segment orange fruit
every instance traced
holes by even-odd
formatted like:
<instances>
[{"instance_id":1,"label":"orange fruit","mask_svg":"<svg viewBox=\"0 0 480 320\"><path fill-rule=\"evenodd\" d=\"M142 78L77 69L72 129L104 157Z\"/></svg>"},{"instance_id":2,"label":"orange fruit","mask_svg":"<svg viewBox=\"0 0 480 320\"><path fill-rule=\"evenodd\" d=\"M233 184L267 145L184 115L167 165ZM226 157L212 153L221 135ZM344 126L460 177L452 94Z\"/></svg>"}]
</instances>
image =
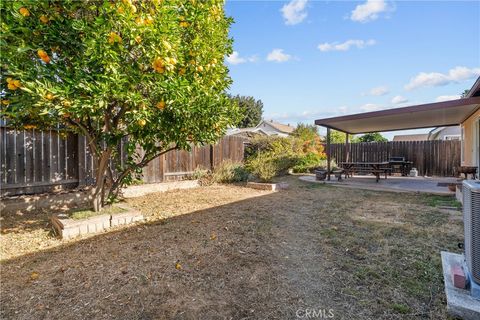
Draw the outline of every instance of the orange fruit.
<instances>
[{"instance_id":1,"label":"orange fruit","mask_svg":"<svg viewBox=\"0 0 480 320\"><path fill-rule=\"evenodd\" d=\"M155 59L152 65L155 71L161 73L163 73L165 71L165 67L163 62L161 58L156 58L158 59Z\"/></svg>"},{"instance_id":2,"label":"orange fruit","mask_svg":"<svg viewBox=\"0 0 480 320\"><path fill-rule=\"evenodd\" d=\"M162 110L164 109L166 104L165 103L163 100L159 102L158 102L156 106L158 109Z\"/></svg>"},{"instance_id":3,"label":"orange fruit","mask_svg":"<svg viewBox=\"0 0 480 320\"><path fill-rule=\"evenodd\" d=\"M49 22L49 18L47 16L43 15L42 16L41 15L39 19L42 23L47 24Z\"/></svg>"},{"instance_id":4,"label":"orange fruit","mask_svg":"<svg viewBox=\"0 0 480 320\"><path fill-rule=\"evenodd\" d=\"M30 13L28 9L24 7L22 7L19 9L19 13L23 16L26 17L30 16Z\"/></svg>"}]
</instances>

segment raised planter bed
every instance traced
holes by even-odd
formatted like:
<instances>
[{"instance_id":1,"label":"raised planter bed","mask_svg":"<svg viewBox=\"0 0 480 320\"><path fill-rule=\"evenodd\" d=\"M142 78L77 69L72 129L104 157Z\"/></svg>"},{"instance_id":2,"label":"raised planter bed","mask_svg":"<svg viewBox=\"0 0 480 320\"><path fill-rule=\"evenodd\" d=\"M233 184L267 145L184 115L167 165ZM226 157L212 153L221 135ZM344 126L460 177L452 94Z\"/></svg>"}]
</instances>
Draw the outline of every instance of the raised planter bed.
<instances>
[{"instance_id":1,"label":"raised planter bed","mask_svg":"<svg viewBox=\"0 0 480 320\"><path fill-rule=\"evenodd\" d=\"M277 183L268 183L252 182L248 182L246 186L254 189L271 191L275 191L288 188L288 184L283 182Z\"/></svg>"},{"instance_id":2,"label":"raised planter bed","mask_svg":"<svg viewBox=\"0 0 480 320\"><path fill-rule=\"evenodd\" d=\"M99 233L116 226L128 224L145 220L143 216L139 211L123 205L116 205L123 211L118 213L111 213L97 215L80 219L73 219L71 214L65 213L56 214L51 217L52 224L58 235L63 239L68 239L87 234Z\"/></svg>"}]
</instances>

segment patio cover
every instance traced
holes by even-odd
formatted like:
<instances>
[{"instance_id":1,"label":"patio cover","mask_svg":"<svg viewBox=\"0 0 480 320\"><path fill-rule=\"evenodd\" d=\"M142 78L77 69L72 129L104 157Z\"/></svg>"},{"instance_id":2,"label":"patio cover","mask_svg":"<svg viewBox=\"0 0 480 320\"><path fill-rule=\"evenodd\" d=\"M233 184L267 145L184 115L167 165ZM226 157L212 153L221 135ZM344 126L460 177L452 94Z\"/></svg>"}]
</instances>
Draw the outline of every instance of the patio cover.
<instances>
[{"instance_id":1,"label":"patio cover","mask_svg":"<svg viewBox=\"0 0 480 320\"><path fill-rule=\"evenodd\" d=\"M350 134L357 134L373 132L402 130L434 127L459 125L477 110L480 109L480 97L473 96L449 101L412 106L350 115L315 120L315 124L321 126L341 131Z\"/></svg>"}]
</instances>

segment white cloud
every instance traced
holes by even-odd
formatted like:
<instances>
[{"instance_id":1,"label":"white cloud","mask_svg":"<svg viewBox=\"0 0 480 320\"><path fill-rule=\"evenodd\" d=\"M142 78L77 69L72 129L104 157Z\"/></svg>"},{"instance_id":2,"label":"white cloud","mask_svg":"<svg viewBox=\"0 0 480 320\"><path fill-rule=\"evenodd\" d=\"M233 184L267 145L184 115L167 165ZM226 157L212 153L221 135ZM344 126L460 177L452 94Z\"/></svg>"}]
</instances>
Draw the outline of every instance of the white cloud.
<instances>
[{"instance_id":1,"label":"white cloud","mask_svg":"<svg viewBox=\"0 0 480 320\"><path fill-rule=\"evenodd\" d=\"M318 49L323 52L332 51L346 51L350 49L352 47L356 47L360 49L364 48L368 46L376 45L376 41L371 39L371 40L364 41L366 40L357 40L351 39L341 43L336 42L330 43L326 43L320 44L318 45Z\"/></svg>"},{"instance_id":2,"label":"white cloud","mask_svg":"<svg viewBox=\"0 0 480 320\"><path fill-rule=\"evenodd\" d=\"M470 68L459 66L449 70L447 74L436 72L428 73L422 72L415 76L410 81L405 87L406 90L411 90L416 89L422 87L431 86L443 86L452 83L456 83L467 80L475 78L480 76L480 68Z\"/></svg>"},{"instance_id":3,"label":"white cloud","mask_svg":"<svg viewBox=\"0 0 480 320\"><path fill-rule=\"evenodd\" d=\"M351 13L350 18L352 21L361 22L363 23L375 20L379 17L379 14L386 11L391 10L384 0L368 0L363 4L357 5L355 9Z\"/></svg>"},{"instance_id":4,"label":"white cloud","mask_svg":"<svg viewBox=\"0 0 480 320\"><path fill-rule=\"evenodd\" d=\"M403 103L408 102L408 99L400 95L396 95L398 96L393 97L391 101L391 103L395 104L399 104Z\"/></svg>"},{"instance_id":5,"label":"white cloud","mask_svg":"<svg viewBox=\"0 0 480 320\"><path fill-rule=\"evenodd\" d=\"M292 0L287 4L282 7L280 11L281 11L285 20L285 24L290 25L294 25L302 22L307 16L306 8L307 0Z\"/></svg>"},{"instance_id":6,"label":"white cloud","mask_svg":"<svg viewBox=\"0 0 480 320\"><path fill-rule=\"evenodd\" d=\"M267 56L267 61L280 62L285 62L291 59L292 57L292 56L283 52L283 49L273 49Z\"/></svg>"},{"instance_id":7,"label":"white cloud","mask_svg":"<svg viewBox=\"0 0 480 320\"><path fill-rule=\"evenodd\" d=\"M258 59L259 58L255 55L247 58L243 57L239 56L241 55L236 51L232 51L234 52L226 58L226 61L230 64L235 65L244 63L249 62L256 62Z\"/></svg>"},{"instance_id":8,"label":"white cloud","mask_svg":"<svg viewBox=\"0 0 480 320\"><path fill-rule=\"evenodd\" d=\"M384 86L381 86L373 88L369 91L369 95L376 96L382 96L388 93L389 93L388 87Z\"/></svg>"},{"instance_id":9,"label":"white cloud","mask_svg":"<svg viewBox=\"0 0 480 320\"><path fill-rule=\"evenodd\" d=\"M435 101L438 102L442 102L452 100L460 99L461 97L461 95L441 95L443 96L438 96Z\"/></svg>"},{"instance_id":10,"label":"white cloud","mask_svg":"<svg viewBox=\"0 0 480 320\"><path fill-rule=\"evenodd\" d=\"M369 103L360 107L361 110L365 112L380 111L378 110L386 109L383 107L375 104Z\"/></svg>"},{"instance_id":11,"label":"white cloud","mask_svg":"<svg viewBox=\"0 0 480 320\"><path fill-rule=\"evenodd\" d=\"M245 58L241 58L238 52L237 51L233 51L233 53L226 58L226 61L231 64L234 65L244 63L247 61Z\"/></svg>"}]
</instances>

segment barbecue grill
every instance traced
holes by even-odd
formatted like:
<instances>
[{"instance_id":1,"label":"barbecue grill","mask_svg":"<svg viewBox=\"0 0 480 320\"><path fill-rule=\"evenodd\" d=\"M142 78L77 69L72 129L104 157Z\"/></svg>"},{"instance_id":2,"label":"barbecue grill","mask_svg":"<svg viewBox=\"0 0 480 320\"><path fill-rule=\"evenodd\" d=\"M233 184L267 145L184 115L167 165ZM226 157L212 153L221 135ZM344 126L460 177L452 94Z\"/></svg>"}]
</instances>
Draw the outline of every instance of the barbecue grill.
<instances>
[{"instance_id":1,"label":"barbecue grill","mask_svg":"<svg viewBox=\"0 0 480 320\"><path fill-rule=\"evenodd\" d=\"M407 176L409 171L411 170L412 166L413 163L411 161L407 161L406 162L405 157L397 156L392 156L394 157L390 157L388 161L393 173L401 173L402 176Z\"/></svg>"}]
</instances>

